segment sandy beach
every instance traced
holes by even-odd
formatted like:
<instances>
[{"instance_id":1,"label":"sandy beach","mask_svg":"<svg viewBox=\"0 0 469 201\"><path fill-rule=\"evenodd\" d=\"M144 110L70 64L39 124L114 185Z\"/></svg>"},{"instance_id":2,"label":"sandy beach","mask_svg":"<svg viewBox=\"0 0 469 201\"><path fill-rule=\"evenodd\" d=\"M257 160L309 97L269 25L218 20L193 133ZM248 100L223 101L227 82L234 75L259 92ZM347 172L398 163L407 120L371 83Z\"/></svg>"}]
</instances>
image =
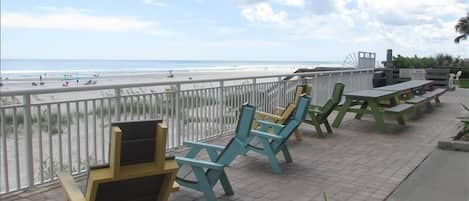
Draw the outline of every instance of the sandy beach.
<instances>
[{"instance_id":1,"label":"sandy beach","mask_svg":"<svg viewBox=\"0 0 469 201\"><path fill-rule=\"evenodd\" d=\"M123 84L146 83L165 82L174 81L178 81L214 79L235 78L249 76L261 76L279 74L292 73L297 69L296 67L282 68L266 68L261 69L257 68L250 69L230 70L208 70L186 71L175 71L171 73L174 77L169 77L170 73L166 72L152 72L130 73L126 75L119 74L113 75L101 75L97 77L81 77L79 80L73 79L68 80L55 78L42 78L43 85L38 84L42 81L38 78L35 79L31 78L11 78L5 79L3 77L1 91L7 91L51 88L74 87L80 86L103 85ZM69 86L63 86L67 81ZM91 80L93 84L86 83ZM36 82L37 86L32 85Z\"/></svg>"}]
</instances>

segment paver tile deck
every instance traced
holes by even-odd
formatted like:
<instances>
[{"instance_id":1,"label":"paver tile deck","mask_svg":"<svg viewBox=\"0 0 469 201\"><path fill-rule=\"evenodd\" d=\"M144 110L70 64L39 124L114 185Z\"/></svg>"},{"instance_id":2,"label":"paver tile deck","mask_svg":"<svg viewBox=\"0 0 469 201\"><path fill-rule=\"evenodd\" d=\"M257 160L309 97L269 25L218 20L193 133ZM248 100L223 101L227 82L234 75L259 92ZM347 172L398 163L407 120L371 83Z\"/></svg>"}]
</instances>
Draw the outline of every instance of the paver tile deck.
<instances>
[{"instance_id":1,"label":"paver tile deck","mask_svg":"<svg viewBox=\"0 0 469 201\"><path fill-rule=\"evenodd\" d=\"M252 153L238 158L226 170L235 192L234 196L225 196L220 186L215 187L215 192L219 200L242 201L256 200L301 201L322 201L323 192L327 193L329 201L381 201L386 199L394 190L434 149L438 140L452 136L456 132L458 121L455 117L462 113L459 103L469 102L469 90L459 89L454 92L448 92L441 97L442 103L435 107L433 111L424 113L420 118L412 120L405 127L387 122L390 132L385 134L380 133L376 130L374 121L366 116L360 121L355 120L352 115L347 115L340 128L336 128L333 135L324 139L313 137L314 129L304 123L301 128L305 136L303 141L296 141L292 138L288 143L293 159L293 163L282 163L283 174L277 175L272 172L266 157ZM57 184L46 187L40 187L15 195L0 199L7 201L13 200L30 201L64 201L64 195L61 188ZM174 201L204 200L203 194L184 188L177 192L171 194L170 199ZM216 138L212 143L225 145L230 136ZM332 113L331 118L336 117Z\"/></svg>"}]
</instances>

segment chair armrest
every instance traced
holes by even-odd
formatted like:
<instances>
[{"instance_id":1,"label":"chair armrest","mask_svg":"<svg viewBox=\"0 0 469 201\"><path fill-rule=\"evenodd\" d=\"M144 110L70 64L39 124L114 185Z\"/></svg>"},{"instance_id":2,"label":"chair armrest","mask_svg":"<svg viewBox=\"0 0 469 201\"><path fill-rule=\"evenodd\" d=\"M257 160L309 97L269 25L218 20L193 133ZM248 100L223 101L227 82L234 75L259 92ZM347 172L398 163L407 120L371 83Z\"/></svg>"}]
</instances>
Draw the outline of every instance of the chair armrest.
<instances>
[{"instance_id":1,"label":"chair armrest","mask_svg":"<svg viewBox=\"0 0 469 201\"><path fill-rule=\"evenodd\" d=\"M226 148L225 147L217 145L210 144L206 143L198 142L186 141L185 140L183 144L186 146L195 147L200 148L213 149L216 151L222 151Z\"/></svg>"},{"instance_id":2,"label":"chair armrest","mask_svg":"<svg viewBox=\"0 0 469 201\"><path fill-rule=\"evenodd\" d=\"M322 114L323 112L318 108L314 107L310 107L308 110L309 113Z\"/></svg>"},{"instance_id":3,"label":"chair armrest","mask_svg":"<svg viewBox=\"0 0 469 201\"><path fill-rule=\"evenodd\" d=\"M283 107L277 107L275 108L274 109L274 113L278 115L280 115L287 109Z\"/></svg>"},{"instance_id":4,"label":"chair armrest","mask_svg":"<svg viewBox=\"0 0 469 201\"><path fill-rule=\"evenodd\" d=\"M280 129L284 127L284 125L271 122L262 120L257 120L259 121L255 121L259 124L264 125L275 128L280 128Z\"/></svg>"},{"instance_id":5,"label":"chair armrest","mask_svg":"<svg viewBox=\"0 0 469 201\"><path fill-rule=\"evenodd\" d=\"M315 109L319 110L322 109L323 106L317 105L309 105L308 108L311 109Z\"/></svg>"},{"instance_id":6,"label":"chair armrest","mask_svg":"<svg viewBox=\"0 0 469 201\"><path fill-rule=\"evenodd\" d=\"M254 136L255 136L267 139L278 140L282 140L283 138L277 135L273 135L269 133L256 130L251 130L251 134Z\"/></svg>"},{"instance_id":7,"label":"chair armrest","mask_svg":"<svg viewBox=\"0 0 469 201\"><path fill-rule=\"evenodd\" d=\"M83 194L80 190L78 186L71 175L67 173L61 172L60 171L57 175L61 185L63 188L65 192L67 198L71 201L86 201Z\"/></svg>"},{"instance_id":8,"label":"chair armrest","mask_svg":"<svg viewBox=\"0 0 469 201\"><path fill-rule=\"evenodd\" d=\"M176 157L176 160L178 164L188 165L203 168L208 168L218 170L222 170L224 167L224 165L216 163L194 159L183 157Z\"/></svg>"},{"instance_id":9,"label":"chair armrest","mask_svg":"<svg viewBox=\"0 0 469 201\"><path fill-rule=\"evenodd\" d=\"M256 119L262 119L266 120L265 119L277 121L281 119L281 116L276 115L264 112L257 111L256 114Z\"/></svg>"}]
</instances>

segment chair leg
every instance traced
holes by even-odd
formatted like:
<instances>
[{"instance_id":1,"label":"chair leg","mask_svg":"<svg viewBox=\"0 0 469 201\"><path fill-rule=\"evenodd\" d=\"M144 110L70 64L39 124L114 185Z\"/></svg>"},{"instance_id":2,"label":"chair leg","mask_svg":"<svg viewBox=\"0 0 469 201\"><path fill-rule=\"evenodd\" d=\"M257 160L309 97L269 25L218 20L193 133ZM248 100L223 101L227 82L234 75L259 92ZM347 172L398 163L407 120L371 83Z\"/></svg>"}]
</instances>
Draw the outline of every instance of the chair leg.
<instances>
[{"instance_id":1,"label":"chair leg","mask_svg":"<svg viewBox=\"0 0 469 201\"><path fill-rule=\"evenodd\" d=\"M266 140L262 140L264 152L267 156L269 159L273 172L277 174L281 174L281 169L277 157L276 159L276 155L270 146L270 143Z\"/></svg>"},{"instance_id":2,"label":"chair leg","mask_svg":"<svg viewBox=\"0 0 469 201\"><path fill-rule=\"evenodd\" d=\"M316 130L318 136L320 137L324 137L320 124L318 120L317 118L316 120L316 116L312 116L311 118L312 120L311 122L314 126Z\"/></svg>"},{"instance_id":3,"label":"chair leg","mask_svg":"<svg viewBox=\"0 0 469 201\"><path fill-rule=\"evenodd\" d=\"M331 134L332 133L332 129L327 119L324 121L324 124L326 128L328 133Z\"/></svg>"},{"instance_id":4,"label":"chair leg","mask_svg":"<svg viewBox=\"0 0 469 201\"><path fill-rule=\"evenodd\" d=\"M291 163L292 161L293 163L292 158L286 145L283 145L282 148L282 152L286 161L286 162Z\"/></svg>"},{"instance_id":5,"label":"chair leg","mask_svg":"<svg viewBox=\"0 0 469 201\"><path fill-rule=\"evenodd\" d=\"M317 132L318 136L323 137L324 135L321 128L320 124L316 124L314 125Z\"/></svg>"},{"instance_id":6,"label":"chair leg","mask_svg":"<svg viewBox=\"0 0 469 201\"><path fill-rule=\"evenodd\" d=\"M294 132L295 136L295 139L298 141L302 141L303 139L303 135L301 131L298 130L300 129L296 129Z\"/></svg>"},{"instance_id":7,"label":"chair leg","mask_svg":"<svg viewBox=\"0 0 469 201\"><path fill-rule=\"evenodd\" d=\"M437 96L436 95L435 100L436 103L440 103L439 96Z\"/></svg>"},{"instance_id":8,"label":"chair leg","mask_svg":"<svg viewBox=\"0 0 469 201\"><path fill-rule=\"evenodd\" d=\"M226 171L223 171L220 177L220 182L224 190L226 195L233 195L234 193L234 192L227 176L225 172Z\"/></svg>"},{"instance_id":9,"label":"chair leg","mask_svg":"<svg viewBox=\"0 0 469 201\"><path fill-rule=\"evenodd\" d=\"M212 188L212 187L209 182L207 177L204 172L202 168L194 167L193 166L193 171L197 178L199 189L204 194L205 198L206 201L215 201L217 200Z\"/></svg>"}]
</instances>

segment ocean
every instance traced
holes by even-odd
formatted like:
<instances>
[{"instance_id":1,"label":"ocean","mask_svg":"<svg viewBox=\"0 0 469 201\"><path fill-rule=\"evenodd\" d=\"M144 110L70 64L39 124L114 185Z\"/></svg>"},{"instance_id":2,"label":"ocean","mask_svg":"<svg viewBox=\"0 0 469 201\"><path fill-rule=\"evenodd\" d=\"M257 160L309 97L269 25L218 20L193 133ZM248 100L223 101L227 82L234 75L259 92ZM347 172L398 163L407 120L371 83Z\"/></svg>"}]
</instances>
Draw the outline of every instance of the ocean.
<instances>
[{"instance_id":1,"label":"ocean","mask_svg":"<svg viewBox=\"0 0 469 201\"><path fill-rule=\"evenodd\" d=\"M327 66L338 67L340 62L328 61L227 61L205 60L72 60L58 59L54 60L22 59L0 59L1 79L25 79L42 77L43 78L61 78L65 77L82 78L131 74L142 74L158 72L179 71L234 71L260 69L285 68L309 68L321 66Z\"/></svg>"}]
</instances>

